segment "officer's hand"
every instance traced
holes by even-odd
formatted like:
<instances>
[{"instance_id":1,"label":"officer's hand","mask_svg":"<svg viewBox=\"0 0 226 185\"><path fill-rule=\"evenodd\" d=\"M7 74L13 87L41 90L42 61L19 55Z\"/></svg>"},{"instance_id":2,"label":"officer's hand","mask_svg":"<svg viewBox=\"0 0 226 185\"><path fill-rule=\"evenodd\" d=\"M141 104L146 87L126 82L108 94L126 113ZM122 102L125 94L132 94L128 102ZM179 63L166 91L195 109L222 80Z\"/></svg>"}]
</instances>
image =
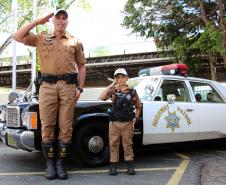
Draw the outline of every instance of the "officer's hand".
<instances>
[{"instance_id":1,"label":"officer's hand","mask_svg":"<svg viewBox=\"0 0 226 185\"><path fill-rule=\"evenodd\" d=\"M76 89L75 100L77 101L79 98L81 93L80 90Z\"/></svg>"},{"instance_id":2,"label":"officer's hand","mask_svg":"<svg viewBox=\"0 0 226 185\"><path fill-rule=\"evenodd\" d=\"M54 13L51 13L47 15L36 20L36 22L38 25L41 24L46 24L44 23L49 22L50 18L52 18L54 15Z\"/></svg>"}]
</instances>

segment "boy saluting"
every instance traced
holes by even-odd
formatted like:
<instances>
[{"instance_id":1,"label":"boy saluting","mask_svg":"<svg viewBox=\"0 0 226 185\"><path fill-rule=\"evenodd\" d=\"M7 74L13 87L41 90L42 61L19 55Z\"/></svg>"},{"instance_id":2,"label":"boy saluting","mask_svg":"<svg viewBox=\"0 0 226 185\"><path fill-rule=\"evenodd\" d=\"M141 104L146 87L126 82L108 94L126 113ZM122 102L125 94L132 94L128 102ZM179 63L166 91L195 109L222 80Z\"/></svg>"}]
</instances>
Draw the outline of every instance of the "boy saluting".
<instances>
[{"instance_id":1,"label":"boy saluting","mask_svg":"<svg viewBox=\"0 0 226 185\"><path fill-rule=\"evenodd\" d=\"M102 100L106 100L111 98L112 102L112 107L110 115L109 134L110 156L110 162L111 162L109 171L109 175L117 175L117 164L119 161L119 151L120 141L122 137L122 142L124 153L124 158L127 163L127 175L135 175L135 171L133 165L134 156L132 147L133 143L132 138L133 140L133 131L135 123L139 116L142 106L139 98L135 89L129 87L126 83L128 79L128 74L124 68L118 68L114 73L114 82L111 84L101 93L99 98Z\"/></svg>"}]
</instances>

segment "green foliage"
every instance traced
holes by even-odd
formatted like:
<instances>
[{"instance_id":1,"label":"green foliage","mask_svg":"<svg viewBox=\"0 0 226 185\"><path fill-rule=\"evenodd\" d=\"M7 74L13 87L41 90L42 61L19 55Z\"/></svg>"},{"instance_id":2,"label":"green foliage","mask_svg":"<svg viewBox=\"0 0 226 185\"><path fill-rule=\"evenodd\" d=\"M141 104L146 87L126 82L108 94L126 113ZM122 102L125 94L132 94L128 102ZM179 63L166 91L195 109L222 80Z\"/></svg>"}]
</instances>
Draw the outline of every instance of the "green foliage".
<instances>
[{"instance_id":1,"label":"green foliage","mask_svg":"<svg viewBox=\"0 0 226 185\"><path fill-rule=\"evenodd\" d=\"M218 31L213 25L214 24L208 24L208 25L204 30L204 31L196 42L195 41L192 45L193 48L198 49L202 52L202 54L216 53L216 56L218 53L223 55L224 51L222 40L223 37L222 32Z\"/></svg>"},{"instance_id":2,"label":"green foliage","mask_svg":"<svg viewBox=\"0 0 226 185\"><path fill-rule=\"evenodd\" d=\"M196 0L145 0L128 0L124 8L124 19L122 25L131 31L131 32L147 38L154 37L157 41L157 46L164 51L166 50L175 57L175 61L180 61L188 64L194 72L200 64L198 63L203 55L213 50L215 55L222 54L222 35L220 25L219 1L213 0L209 1L203 0L198 1ZM203 3L202 12L201 11L201 1ZM207 22L212 23L207 26ZM201 13L204 12L206 16Z\"/></svg>"}]
</instances>

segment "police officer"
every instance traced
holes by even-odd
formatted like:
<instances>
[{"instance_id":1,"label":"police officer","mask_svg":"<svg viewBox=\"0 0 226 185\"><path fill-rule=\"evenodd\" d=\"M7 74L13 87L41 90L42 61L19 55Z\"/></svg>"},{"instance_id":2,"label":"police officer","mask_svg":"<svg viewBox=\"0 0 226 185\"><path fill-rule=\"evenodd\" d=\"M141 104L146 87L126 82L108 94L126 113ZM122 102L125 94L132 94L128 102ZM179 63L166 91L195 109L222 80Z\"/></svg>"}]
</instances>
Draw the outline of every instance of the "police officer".
<instances>
[{"instance_id":1,"label":"police officer","mask_svg":"<svg viewBox=\"0 0 226 185\"><path fill-rule=\"evenodd\" d=\"M13 39L26 45L36 47L39 53L41 72L41 81L42 83L40 87L39 98L39 105L42 128L42 143L43 153L46 160L46 178L50 180L58 177L60 179L67 179L67 174L63 167L63 159L67 156L69 147L71 143L72 131L72 126L75 104L83 90L86 72L83 48L81 42L73 36L66 32L66 28L68 24L68 13L64 10L58 10L55 14L51 13L32 22L24 26L13 35ZM41 34L35 35L29 32L38 25L44 24L50 20L50 18L54 18L52 20L54 27L54 31L49 34L43 31ZM59 133L56 140L55 135L55 128L57 121L59 124Z\"/></svg>"},{"instance_id":2,"label":"police officer","mask_svg":"<svg viewBox=\"0 0 226 185\"><path fill-rule=\"evenodd\" d=\"M106 100L110 98L112 99L112 107L110 115L109 134L110 156L110 161L111 163L109 171L109 175L117 175L117 164L119 161L119 148L121 137L122 139L122 143L124 151L124 158L127 163L127 175L135 175L135 171L133 167L133 163L134 157L132 145L133 133L134 125L139 116L141 109L141 103L139 98L135 89L130 88L126 83L128 79L128 74L124 68L120 68L115 71L114 76L114 82L110 85L101 93L99 98L102 100ZM135 108L135 113L134 111Z\"/></svg>"}]
</instances>

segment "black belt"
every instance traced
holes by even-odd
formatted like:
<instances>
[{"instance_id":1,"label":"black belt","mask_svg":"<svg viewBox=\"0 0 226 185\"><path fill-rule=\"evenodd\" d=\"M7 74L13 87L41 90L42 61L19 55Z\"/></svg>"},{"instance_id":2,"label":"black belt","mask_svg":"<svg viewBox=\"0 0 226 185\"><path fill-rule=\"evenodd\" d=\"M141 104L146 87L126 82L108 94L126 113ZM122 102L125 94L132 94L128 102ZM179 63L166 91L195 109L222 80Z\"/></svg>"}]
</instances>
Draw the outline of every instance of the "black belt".
<instances>
[{"instance_id":1,"label":"black belt","mask_svg":"<svg viewBox=\"0 0 226 185\"><path fill-rule=\"evenodd\" d=\"M67 84L77 84L77 73L68 73L70 74L58 75L54 75L42 74L41 77L41 82L53 83L57 83L57 81L63 80L61 81L66 81Z\"/></svg>"}]
</instances>

